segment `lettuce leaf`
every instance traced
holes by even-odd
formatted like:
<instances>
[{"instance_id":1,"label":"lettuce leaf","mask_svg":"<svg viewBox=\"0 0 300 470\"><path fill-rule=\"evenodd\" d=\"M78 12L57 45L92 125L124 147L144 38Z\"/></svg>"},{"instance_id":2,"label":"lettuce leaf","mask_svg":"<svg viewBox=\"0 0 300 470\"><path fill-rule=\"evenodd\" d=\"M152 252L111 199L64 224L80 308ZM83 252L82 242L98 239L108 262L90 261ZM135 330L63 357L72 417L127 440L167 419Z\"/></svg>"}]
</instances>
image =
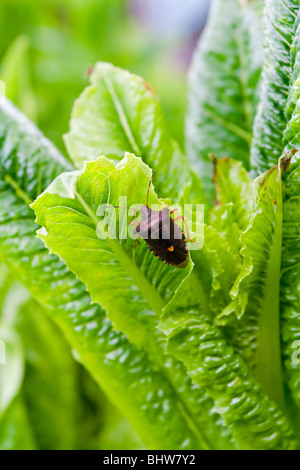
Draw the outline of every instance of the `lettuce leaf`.
<instances>
[{"instance_id":1,"label":"lettuce leaf","mask_svg":"<svg viewBox=\"0 0 300 470\"><path fill-rule=\"evenodd\" d=\"M27 119L22 116L5 100L1 98L0 153L1 179L0 184L0 214L2 222L0 229L0 243L2 259L40 302L48 308L49 315L61 329L80 360L118 408L124 413L148 448L178 449L215 448L234 447L230 440L230 432L222 423L218 414L211 411L212 403L202 390L192 384L182 365L171 360L161 369L142 351L129 342L125 335L115 330L100 306L92 301L85 287L57 256L49 254L35 234L38 227L34 222L34 214L29 205L34 197L49 184L54 177L69 169L69 165ZM176 386L171 383L170 374L175 376Z\"/></svg>"},{"instance_id":2,"label":"lettuce leaf","mask_svg":"<svg viewBox=\"0 0 300 470\"><path fill-rule=\"evenodd\" d=\"M264 12L264 60L259 104L253 128L253 136L251 152L251 167L256 175L266 171L276 164L283 153L287 142L293 139L291 128L294 124L290 123L284 137L287 125L294 107L291 99L288 99L290 86L294 87L294 94L296 87L295 81L299 67L297 57L297 33L299 22L299 2L295 0L266 0Z\"/></svg>"},{"instance_id":3,"label":"lettuce leaf","mask_svg":"<svg viewBox=\"0 0 300 470\"><path fill-rule=\"evenodd\" d=\"M195 383L204 388L210 396L214 399L215 407L230 427L234 437L240 449L292 449L297 446L290 424L276 405L265 395L261 386L255 379L242 359L227 342L219 328L213 325L213 321L204 308L197 289L190 274L183 282L171 302L167 305L160 323L160 327L168 337L168 351L185 363Z\"/></svg>"},{"instance_id":4,"label":"lettuce leaf","mask_svg":"<svg viewBox=\"0 0 300 470\"><path fill-rule=\"evenodd\" d=\"M97 62L90 77L91 85L87 87L75 102L72 112L69 132L65 136L65 141L69 154L73 160L76 167L81 168L85 161L95 160L100 154L119 162L123 158L125 152L130 152L139 157L154 170L158 170L155 179L159 194L163 197L172 197L176 199L184 186L189 183L191 172L189 164L187 159L169 133L161 105L157 96L150 86L143 78L106 63ZM199 193L198 199L202 197Z\"/></svg>"},{"instance_id":5,"label":"lettuce leaf","mask_svg":"<svg viewBox=\"0 0 300 470\"><path fill-rule=\"evenodd\" d=\"M213 168L209 155L213 152L218 158L229 157L242 161L244 166L249 170L249 159L252 136L252 127L257 101L257 88L260 75L262 60L261 19L262 1L215 0L212 4L209 20L195 53L189 73L188 90L188 109L186 119L186 147L188 157L202 179L207 192L212 198L213 188L212 180Z\"/></svg>"}]
</instances>

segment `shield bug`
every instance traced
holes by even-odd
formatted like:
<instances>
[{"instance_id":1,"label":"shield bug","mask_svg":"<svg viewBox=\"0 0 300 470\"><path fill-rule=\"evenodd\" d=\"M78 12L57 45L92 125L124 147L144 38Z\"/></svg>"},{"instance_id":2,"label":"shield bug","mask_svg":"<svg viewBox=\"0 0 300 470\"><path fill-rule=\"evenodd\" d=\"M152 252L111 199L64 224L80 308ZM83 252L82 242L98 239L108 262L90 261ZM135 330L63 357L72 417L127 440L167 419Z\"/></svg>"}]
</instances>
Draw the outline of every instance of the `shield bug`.
<instances>
[{"instance_id":1,"label":"shield bug","mask_svg":"<svg viewBox=\"0 0 300 470\"><path fill-rule=\"evenodd\" d=\"M181 219L184 221L188 234L188 231L184 217L181 214L173 219L171 215L179 209L171 209L167 206L161 210L152 210L149 206L148 201L149 197L149 193L152 177L148 187L146 204L140 208L141 220L134 222L130 221L130 225L136 225L134 232L137 238L141 237L146 243L151 252L163 262L167 264L181 268L185 268L188 263L188 250L185 236L181 228L175 222Z\"/></svg>"}]
</instances>

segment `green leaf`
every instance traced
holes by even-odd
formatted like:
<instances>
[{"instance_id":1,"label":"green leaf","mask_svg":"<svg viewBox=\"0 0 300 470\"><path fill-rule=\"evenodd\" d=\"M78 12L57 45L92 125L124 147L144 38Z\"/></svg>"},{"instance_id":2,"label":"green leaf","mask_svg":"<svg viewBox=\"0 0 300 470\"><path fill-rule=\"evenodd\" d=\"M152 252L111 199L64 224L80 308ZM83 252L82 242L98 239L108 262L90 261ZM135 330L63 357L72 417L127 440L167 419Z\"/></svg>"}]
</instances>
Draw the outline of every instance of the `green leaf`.
<instances>
[{"instance_id":1,"label":"green leaf","mask_svg":"<svg viewBox=\"0 0 300 470\"><path fill-rule=\"evenodd\" d=\"M295 32L291 49L291 62L293 66L292 74L290 80L289 93L285 108L285 116L287 123L283 135L284 144L286 145L286 150L294 148L300 149L299 137L300 133L299 122L299 108L300 104L299 99L299 87L300 65L300 60L299 27L300 18L299 11L294 26Z\"/></svg>"},{"instance_id":2,"label":"green leaf","mask_svg":"<svg viewBox=\"0 0 300 470\"><path fill-rule=\"evenodd\" d=\"M210 213L209 218L210 226L204 226L204 244L202 249L190 252L192 259L195 264L195 272L200 282L205 284L205 292L207 293L206 308L210 310L212 317L218 316L231 300L229 293L239 272L241 262L239 238L249 219L254 201L254 193L253 184L247 172L240 162L227 158L218 159L214 157L214 181L216 189L216 204Z\"/></svg>"},{"instance_id":3,"label":"green leaf","mask_svg":"<svg viewBox=\"0 0 300 470\"><path fill-rule=\"evenodd\" d=\"M290 170L285 173L283 177L283 229L282 250L281 273L281 307L283 356L285 377L291 390L293 398L298 406L300 406L300 373L299 356L298 352L300 343L299 312L300 298L299 294L300 290L299 283L300 275L299 268L300 264L299 255L299 244L300 240L299 225L299 206L300 202L299 181L299 158L296 153L295 160L291 165Z\"/></svg>"},{"instance_id":4,"label":"green leaf","mask_svg":"<svg viewBox=\"0 0 300 470\"><path fill-rule=\"evenodd\" d=\"M186 278L165 310L159 327L168 335L168 351L185 363L194 381L214 399L215 407L232 430L235 439L240 449L293 449L296 445L291 429L290 424L282 413L270 399L264 394L261 386L250 373L246 365L242 359L227 342L219 328L213 326L211 317L204 309L201 299L190 275Z\"/></svg>"},{"instance_id":5,"label":"green leaf","mask_svg":"<svg viewBox=\"0 0 300 470\"><path fill-rule=\"evenodd\" d=\"M195 409L191 408L189 394L193 394L187 383L182 387L182 381L186 380L184 370L175 361L170 368L170 359L165 353L165 338L157 328L159 317L164 307L189 271L190 266L182 270L167 265L154 257L143 241L138 248L131 246L136 243L130 239L120 239L118 235L122 222L117 215L116 229L112 232L112 224L99 215L99 208L101 204L119 205L119 197L127 195L126 208L133 204L146 203L148 185L151 175L149 167L142 163L141 159L127 153L125 158L116 166L104 157L86 164L84 170L58 176L45 192L32 205L37 214L37 221L43 228L38 232L48 248L59 255L66 263L69 269L86 284L94 302L99 302L105 309L114 326L124 332L132 342L145 351L155 363L157 368L163 371L177 390L187 412L198 427L200 422L208 418L204 406L199 416L195 415ZM149 204L159 204L158 198L150 187ZM106 238L102 239L106 223L109 229L105 232ZM125 217L126 230L130 218ZM202 394L197 392L199 400L203 400Z\"/></svg>"},{"instance_id":6,"label":"green leaf","mask_svg":"<svg viewBox=\"0 0 300 470\"><path fill-rule=\"evenodd\" d=\"M256 120L256 144L253 150L253 165L260 169L274 162L284 149L287 150L295 148L300 149L299 140L299 75L300 71L299 50L299 3L295 1L279 2L281 1L267 2L266 17L266 36L268 40L265 47L266 53L266 61L263 81L265 96L261 97L262 101L261 108ZM299 333L297 323L298 299L298 285L297 248L298 232L297 223L298 179L298 163L294 162L290 170L283 177L284 184L283 191L283 223L281 288L280 292L281 300L282 336L284 368L284 375L295 401L299 405L299 373L297 361L297 342L299 338Z\"/></svg>"},{"instance_id":7,"label":"green leaf","mask_svg":"<svg viewBox=\"0 0 300 470\"><path fill-rule=\"evenodd\" d=\"M218 283L223 288L223 292L227 290L226 298L229 300L218 312L217 320L219 324L223 324L220 318L224 319L225 315L232 312L234 306L230 302L229 292L240 270L240 259L241 239L242 231L246 229L250 218L255 200L255 188L249 175L240 162L227 158L218 159L214 157L214 179L216 190L216 204L211 211L210 218L210 222L214 231L218 233L219 241L215 241L215 251L221 263L221 272L222 276ZM238 317L242 316L241 311L236 311ZM205 245L207 245L207 237L205 237Z\"/></svg>"},{"instance_id":8,"label":"green leaf","mask_svg":"<svg viewBox=\"0 0 300 470\"><path fill-rule=\"evenodd\" d=\"M259 105L254 124L251 154L251 165L255 173L259 174L267 170L277 163L279 157L283 154L285 146L284 133L294 107L291 98L288 98L290 84L292 87L291 94L295 93L296 88L293 73L297 74L299 70L298 58L295 63L298 45L296 33L298 29L299 19L299 2L295 0L266 0L264 12L264 60ZM289 129L285 137L285 141L292 141L293 137ZM294 123L289 123L289 128L295 125L296 114L294 114Z\"/></svg>"},{"instance_id":9,"label":"green leaf","mask_svg":"<svg viewBox=\"0 0 300 470\"><path fill-rule=\"evenodd\" d=\"M240 261L240 254L239 252L241 247L240 238L242 232L247 227L255 200L255 193L253 183L248 174L240 162L232 159L224 158L220 159L214 158L214 179L216 191L216 203L210 214L210 223L213 229L218 232L220 236L226 240L227 246L222 242L215 245L219 246L218 255L222 260L224 274L222 282L223 286L229 286L232 281L232 276L237 275L236 269L239 269ZM230 258L225 259L228 252Z\"/></svg>"},{"instance_id":10,"label":"green leaf","mask_svg":"<svg viewBox=\"0 0 300 470\"><path fill-rule=\"evenodd\" d=\"M211 314L212 318L219 314L230 301L230 297L229 293L235 279L239 271L240 265L240 256L238 252L233 250L231 246L222 234L218 233L216 230L209 226L204 226L204 244L202 248L191 252L191 257L195 265L192 275L196 280L199 285L199 293L202 292L202 300L207 311Z\"/></svg>"},{"instance_id":11,"label":"green leaf","mask_svg":"<svg viewBox=\"0 0 300 470\"><path fill-rule=\"evenodd\" d=\"M139 347L143 347L146 341L151 352L151 337L149 337L149 327L156 327L152 311L159 317L163 308L185 276L189 268L181 270L164 264L152 255L144 241L137 249L136 242L127 236L127 227L131 217L131 213L120 216L116 213L104 218L99 209L108 205L120 206L120 196L127 199L121 206L130 207L135 204L146 204L148 187L151 176L150 168L143 164L141 159L127 153L125 157L116 168L113 163L105 157L101 157L97 160L86 164L84 170L58 176L32 206L37 215L37 223L44 228L38 232L40 237L51 251L56 252L66 263L71 271L86 284L93 301L101 303L116 327L127 334L130 340L135 342ZM150 187L149 204L161 204ZM113 227L113 215L116 215L116 226ZM119 238L120 230L126 239ZM128 305L125 313L123 305ZM88 255L88 261L83 262ZM112 220L109 225L110 216Z\"/></svg>"},{"instance_id":12,"label":"green leaf","mask_svg":"<svg viewBox=\"0 0 300 470\"><path fill-rule=\"evenodd\" d=\"M241 162L227 158L214 158L214 180L216 191L216 204L212 211L210 218L210 223L222 232L224 227L222 221L225 217L224 216L230 209L230 222L235 225L238 231L244 230L248 223L255 199L255 193L252 180L250 178L248 173L243 167ZM231 231L232 233L232 224Z\"/></svg>"},{"instance_id":13,"label":"green leaf","mask_svg":"<svg viewBox=\"0 0 300 470\"><path fill-rule=\"evenodd\" d=\"M284 395L283 391L280 340L280 311L279 307L280 295L280 274L283 221L282 192L282 176L288 165L293 154L289 153L281 158L278 166L274 167L256 180L257 190L257 199L249 225L245 232L241 235L243 265L231 291L233 301L222 311L221 318L235 311L238 318L245 315L245 321L243 326L244 334L249 331L248 340L244 344L245 351L256 376L262 384L269 396L284 409ZM248 352L252 350L252 357Z\"/></svg>"},{"instance_id":14,"label":"green leaf","mask_svg":"<svg viewBox=\"0 0 300 470\"><path fill-rule=\"evenodd\" d=\"M17 320L17 328L20 335L26 352L26 370L22 389L22 393L27 409L27 414L31 423L36 443L39 449L75 449L78 443L78 407L80 406L77 376L78 371L67 344L62 337L61 333L46 316L40 305L31 299L23 306ZM81 446L85 445L85 436L81 431ZM17 292L15 288L10 294L18 295L19 287ZM36 393L39 389L39 399L37 400Z\"/></svg>"},{"instance_id":15,"label":"green leaf","mask_svg":"<svg viewBox=\"0 0 300 470\"><path fill-rule=\"evenodd\" d=\"M13 338L17 337L12 344L16 355L20 349L23 351L21 372L25 369L24 379L22 374L19 381L18 393L26 407L26 413L32 426L31 434L34 434L36 444L40 449L75 448L77 410L78 404L74 402L77 392L75 380L74 360L72 358L68 347L56 329L44 315L40 306L30 298L28 291L19 283L12 280L11 273L5 273L9 283L0 288L5 291L4 297L1 308L0 330L4 329ZM13 426L10 422L16 414L8 412L11 416L5 419L8 427ZM4 392L9 392L9 381L5 380L3 388ZM15 376L7 363L6 369L11 379ZM39 400L36 399L36 390L39 390ZM4 431L1 438L7 441ZM22 386L20 390L20 380L22 379Z\"/></svg>"},{"instance_id":16,"label":"green leaf","mask_svg":"<svg viewBox=\"0 0 300 470\"><path fill-rule=\"evenodd\" d=\"M0 430L0 450L35 450L36 446L29 421L23 400L18 396L1 421Z\"/></svg>"},{"instance_id":17,"label":"green leaf","mask_svg":"<svg viewBox=\"0 0 300 470\"><path fill-rule=\"evenodd\" d=\"M256 105L256 91L261 68L261 11L262 1L215 0L212 5L209 20L194 56L189 75L189 89L188 98L189 104L186 121L186 140L187 156L198 171L209 194L212 190L212 164L208 154L213 152L218 157L230 157L242 161L245 167L249 169L249 154L252 135L252 126Z\"/></svg>"},{"instance_id":18,"label":"green leaf","mask_svg":"<svg viewBox=\"0 0 300 470\"><path fill-rule=\"evenodd\" d=\"M162 197L172 197L176 198L190 179L190 170L188 161L177 144L170 136L159 100L148 84L140 77L106 63L97 63L90 77L91 83L76 101L73 109L69 132L65 137L65 142L69 153L77 167L81 168L84 161L94 160L102 154L117 161L123 159L125 151L133 153L139 157L152 168L157 171L155 182Z\"/></svg>"},{"instance_id":19,"label":"green leaf","mask_svg":"<svg viewBox=\"0 0 300 470\"><path fill-rule=\"evenodd\" d=\"M10 104L10 101L0 96L0 140L1 162L1 171L2 179L10 186L20 198L28 204L38 196L41 192L52 180L56 175L72 167L48 140L42 134L38 129Z\"/></svg>"},{"instance_id":20,"label":"green leaf","mask_svg":"<svg viewBox=\"0 0 300 470\"><path fill-rule=\"evenodd\" d=\"M289 163L295 149L280 159L280 164L257 179L258 198L248 228L241 236L243 263L242 268L231 291L233 300L216 319L220 325L231 322L225 317L234 311L241 320L232 322L237 331L231 330L230 342L243 356L270 395L279 403L285 400L288 407L288 395L283 398L282 381L279 335L279 318L281 322L281 335L283 348L281 352L284 362L283 375L291 390L294 399L299 405L299 368L297 360L297 349L299 337L299 329L297 325L298 295L298 267L297 254L298 224L297 220L298 206L298 158L287 172ZM280 287L279 284L280 262L281 264ZM279 254L282 242L281 260ZM280 319L279 317L279 299L280 300ZM283 183L283 195L280 194Z\"/></svg>"},{"instance_id":21,"label":"green leaf","mask_svg":"<svg viewBox=\"0 0 300 470\"><path fill-rule=\"evenodd\" d=\"M29 122L2 100L1 111L0 165L1 169L0 192L0 215L2 222L0 229L0 252L3 260L39 301L48 307L50 316L61 328L80 360L107 394L113 403L120 408L136 430L147 447L159 449L202 448L231 448L230 433L223 425L217 413L213 413L211 409L212 403L199 388L194 386L181 364L170 360L162 370L122 334L115 330L98 304L92 303L84 285L71 273L57 256L49 254L35 234L37 227L33 220L34 213L28 207L30 195L34 196L41 190L60 172L63 165L67 171L68 164L62 165L62 160ZM171 382L169 375L174 376L175 386ZM150 316L146 315L145 322L149 321ZM40 162L36 155L42 156Z\"/></svg>"},{"instance_id":22,"label":"green leaf","mask_svg":"<svg viewBox=\"0 0 300 470\"><path fill-rule=\"evenodd\" d=\"M30 40L28 36L23 35L19 35L12 43L4 56L0 65L0 78L5 84L6 97L10 99L16 105L27 115L32 119L36 119L36 110L37 104L31 82L30 51Z\"/></svg>"}]
</instances>

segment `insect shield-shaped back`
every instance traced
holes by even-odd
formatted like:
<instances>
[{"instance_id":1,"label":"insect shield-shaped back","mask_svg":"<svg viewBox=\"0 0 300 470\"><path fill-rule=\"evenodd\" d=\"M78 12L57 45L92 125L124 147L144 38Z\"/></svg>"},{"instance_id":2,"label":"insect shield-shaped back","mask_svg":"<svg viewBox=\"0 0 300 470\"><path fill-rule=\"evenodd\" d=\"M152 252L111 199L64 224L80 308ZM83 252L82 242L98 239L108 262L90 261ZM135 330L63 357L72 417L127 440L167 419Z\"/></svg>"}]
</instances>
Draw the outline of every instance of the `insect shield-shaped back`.
<instances>
[{"instance_id":1,"label":"insect shield-shaped back","mask_svg":"<svg viewBox=\"0 0 300 470\"><path fill-rule=\"evenodd\" d=\"M141 206L141 221L134 230L134 233L138 235L146 241L148 247L154 255L167 264L181 268L185 268L188 263L188 250L184 234L182 230L174 221L171 217L169 208L165 208L160 211L155 211L146 206Z\"/></svg>"}]
</instances>

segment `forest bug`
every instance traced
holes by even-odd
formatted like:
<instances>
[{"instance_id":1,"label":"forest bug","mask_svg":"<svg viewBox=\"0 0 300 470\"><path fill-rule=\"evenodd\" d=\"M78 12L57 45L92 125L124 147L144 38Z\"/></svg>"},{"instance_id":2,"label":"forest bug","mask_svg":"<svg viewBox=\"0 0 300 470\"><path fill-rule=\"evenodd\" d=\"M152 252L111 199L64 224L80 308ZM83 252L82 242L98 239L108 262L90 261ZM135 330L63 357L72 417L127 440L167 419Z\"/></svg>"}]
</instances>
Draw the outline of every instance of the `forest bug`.
<instances>
[{"instance_id":1,"label":"forest bug","mask_svg":"<svg viewBox=\"0 0 300 470\"><path fill-rule=\"evenodd\" d=\"M181 268L185 268L188 263L188 250L185 236L181 228L175 222L180 219L184 220L186 226L185 219L181 215L172 220L171 215L179 209L170 210L167 206L161 210L156 211L149 208L148 201L149 197L149 193L152 177L148 185L147 199L147 203L140 208L141 220L137 222L130 222L130 225L136 225L133 233L139 238L140 237L145 240L150 251L164 263ZM187 232L188 230L186 225Z\"/></svg>"}]
</instances>

